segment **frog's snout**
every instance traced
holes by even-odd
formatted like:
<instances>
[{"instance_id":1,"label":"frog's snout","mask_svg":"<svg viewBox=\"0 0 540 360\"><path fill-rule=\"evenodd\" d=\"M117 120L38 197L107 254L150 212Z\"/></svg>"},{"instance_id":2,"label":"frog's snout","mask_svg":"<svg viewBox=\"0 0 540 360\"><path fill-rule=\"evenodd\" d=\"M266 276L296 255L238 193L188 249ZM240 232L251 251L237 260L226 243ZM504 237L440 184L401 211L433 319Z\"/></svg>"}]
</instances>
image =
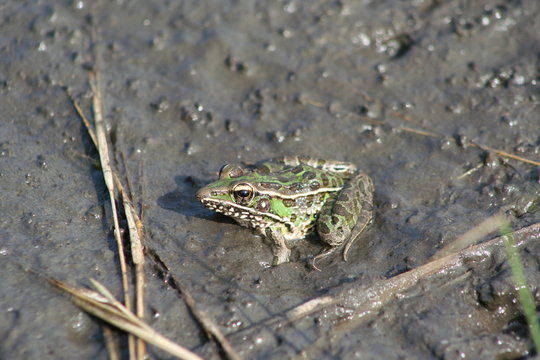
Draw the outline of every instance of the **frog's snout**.
<instances>
[{"instance_id":1,"label":"frog's snout","mask_svg":"<svg viewBox=\"0 0 540 360\"><path fill-rule=\"evenodd\" d=\"M207 189L203 188L201 189L199 189L196 194L196 198L201 202L208 197L209 193L209 191Z\"/></svg>"}]
</instances>

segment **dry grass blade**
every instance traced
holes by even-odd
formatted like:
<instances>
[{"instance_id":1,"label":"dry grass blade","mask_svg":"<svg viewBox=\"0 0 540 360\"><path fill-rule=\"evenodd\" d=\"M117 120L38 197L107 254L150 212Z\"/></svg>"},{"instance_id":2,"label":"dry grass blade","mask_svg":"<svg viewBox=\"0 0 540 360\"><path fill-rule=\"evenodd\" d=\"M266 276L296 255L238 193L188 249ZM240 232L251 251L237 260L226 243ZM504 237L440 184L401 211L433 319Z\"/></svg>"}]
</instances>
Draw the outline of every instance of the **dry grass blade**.
<instances>
[{"instance_id":1,"label":"dry grass blade","mask_svg":"<svg viewBox=\"0 0 540 360\"><path fill-rule=\"evenodd\" d=\"M96 136L92 126L82 110L78 102L70 97L71 100L79 116L82 120L93 143L96 148L98 147L98 144Z\"/></svg>"},{"instance_id":2,"label":"dry grass blade","mask_svg":"<svg viewBox=\"0 0 540 360\"><path fill-rule=\"evenodd\" d=\"M419 130L403 126L399 126L398 129L411 133L417 134L419 135L431 137L440 138L441 136L435 133L427 131L421 130Z\"/></svg>"},{"instance_id":3,"label":"dry grass blade","mask_svg":"<svg viewBox=\"0 0 540 360\"><path fill-rule=\"evenodd\" d=\"M516 160L533 165L540 166L540 162L539 162L532 160L516 155L500 150L496 149L486 146L475 143L471 143L470 146L478 147L479 148L486 151L494 153L499 156Z\"/></svg>"},{"instance_id":4,"label":"dry grass blade","mask_svg":"<svg viewBox=\"0 0 540 360\"><path fill-rule=\"evenodd\" d=\"M49 282L56 287L61 289L72 295L74 303L89 313L112 325L145 340L145 341L158 347L181 359L192 360L202 360L202 358L185 348L166 338L140 319L115 298L105 287L95 280L91 280L93 285L97 288L97 292L85 289L81 290L54 279L49 279Z\"/></svg>"},{"instance_id":5,"label":"dry grass blade","mask_svg":"<svg viewBox=\"0 0 540 360\"><path fill-rule=\"evenodd\" d=\"M121 232L116 208L115 183L113 177L113 173L110 160L108 142L105 128L106 128L102 112L102 105L99 78L97 74L90 72L90 81L93 93L93 107L95 119L97 148L99 153L102 171L111 202L113 219L115 228L114 232L117 243L121 268L124 291L124 300L128 309L132 308L129 296L129 286L126 261L125 261L123 244L121 238Z\"/></svg>"},{"instance_id":6,"label":"dry grass blade","mask_svg":"<svg viewBox=\"0 0 540 360\"><path fill-rule=\"evenodd\" d=\"M421 123L420 121L415 120L409 116L403 113L395 111L394 111L389 114L391 115L399 118L406 122L422 128L428 133L432 134L439 137L444 137L443 135L439 134L436 130L429 126ZM404 126L404 129L411 129L409 128L405 128ZM416 132L417 130L413 131Z\"/></svg>"},{"instance_id":7,"label":"dry grass blade","mask_svg":"<svg viewBox=\"0 0 540 360\"><path fill-rule=\"evenodd\" d=\"M103 325L102 327L105 340L105 343L107 351L109 356L109 360L120 360L120 351L118 342L112 329L113 328L108 325Z\"/></svg>"},{"instance_id":8,"label":"dry grass blade","mask_svg":"<svg viewBox=\"0 0 540 360\"><path fill-rule=\"evenodd\" d=\"M139 318L144 318L144 285L145 281L144 272L144 255L142 241L142 223L138 217L131 201L124 192L122 187L120 186L125 212L126 219L128 224L130 239L132 260L135 265L135 275L136 313ZM137 354L139 358L144 358L146 353L144 342L137 340Z\"/></svg>"},{"instance_id":9,"label":"dry grass blade","mask_svg":"<svg viewBox=\"0 0 540 360\"><path fill-rule=\"evenodd\" d=\"M101 98L100 81L99 73L89 72L90 83L93 93L93 106L95 125L95 138L97 142L97 147L100 158L101 167L111 203L114 226L114 234L118 250L119 261L121 270L121 274L124 298L124 302L127 308L131 311L132 307L132 303L129 293L129 283L124 249L121 237L121 232L116 205L115 186L113 172L111 165L105 122L103 115L103 106ZM128 346L132 355L136 353L133 338L128 337Z\"/></svg>"}]
</instances>

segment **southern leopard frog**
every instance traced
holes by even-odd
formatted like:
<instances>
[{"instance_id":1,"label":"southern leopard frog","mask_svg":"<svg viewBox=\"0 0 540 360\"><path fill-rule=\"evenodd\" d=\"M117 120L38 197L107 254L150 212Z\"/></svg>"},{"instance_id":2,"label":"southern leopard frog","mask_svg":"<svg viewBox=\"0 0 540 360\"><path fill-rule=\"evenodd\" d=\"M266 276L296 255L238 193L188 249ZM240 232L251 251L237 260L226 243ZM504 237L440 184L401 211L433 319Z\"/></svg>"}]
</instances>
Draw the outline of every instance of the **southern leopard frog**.
<instances>
[{"instance_id":1,"label":"southern leopard frog","mask_svg":"<svg viewBox=\"0 0 540 360\"><path fill-rule=\"evenodd\" d=\"M373 184L369 175L357 172L355 164L298 156L290 156L263 161L254 165L242 165L230 164L223 166L219 174L219 179L198 191L197 198L206 207L234 218L239 224L253 229L272 240L274 256L273 266L289 261L290 251L285 242L302 238L316 229L320 239L328 246L314 260L327 256L345 242L343 257L347 261L347 254L354 241L366 227L372 218Z\"/></svg>"}]
</instances>

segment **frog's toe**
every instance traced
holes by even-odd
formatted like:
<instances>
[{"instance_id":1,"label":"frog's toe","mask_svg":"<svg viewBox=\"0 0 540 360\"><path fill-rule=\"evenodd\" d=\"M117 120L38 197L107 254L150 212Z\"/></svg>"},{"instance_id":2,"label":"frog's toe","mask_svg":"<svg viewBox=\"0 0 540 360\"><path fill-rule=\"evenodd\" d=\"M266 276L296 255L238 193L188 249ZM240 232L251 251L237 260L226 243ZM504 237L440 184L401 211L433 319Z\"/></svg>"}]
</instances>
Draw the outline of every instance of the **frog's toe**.
<instances>
[{"instance_id":1,"label":"frog's toe","mask_svg":"<svg viewBox=\"0 0 540 360\"><path fill-rule=\"evenodd\" d=\"M280 250L275 252L272 263L272 266L276 266L289 261L290 256L291 252L288 248L281 248Z\"/></svg>"},{"instance_id":2,"label":"frog's toe","mask_svg":"<svg viewBox=\"0 0 540 360\"><path fill-rule=\"evenodd\" d=\"M337 246L331 246L326 248L318 254L313 258L312 263L313 268L320 271L320 269L316 266L316 262L320 260L321 259L325 258L333 253L337 248Z\"/></svg>"}]
</instances>

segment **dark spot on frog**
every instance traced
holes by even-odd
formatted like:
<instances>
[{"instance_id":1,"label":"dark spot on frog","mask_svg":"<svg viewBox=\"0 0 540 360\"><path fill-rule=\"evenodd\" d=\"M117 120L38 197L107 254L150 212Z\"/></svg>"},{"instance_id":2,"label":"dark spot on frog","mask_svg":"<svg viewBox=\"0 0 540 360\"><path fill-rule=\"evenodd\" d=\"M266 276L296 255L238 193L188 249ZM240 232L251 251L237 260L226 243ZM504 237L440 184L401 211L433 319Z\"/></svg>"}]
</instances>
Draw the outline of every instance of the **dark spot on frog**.
<instances>
[{"instance_id":1,"label":"dark spot on frog","mask_svg":"<svg viewBox=\"0 0 540 360\"><path fill-rule=\"evenodd\" d=\"M271 189L278 190L282 188L282 185L278 183L268 182L260 182L259 185L264 188L267 189Z\"/></svg>"},{"instance_id":2,"label":"dark spot on frog","mask_svg":"<svg viewBox=\"0 0 540 360\"><path fill-rule=\"evenodd\" d=\"M292 214L290 217L290 221L293 222L295 222L297 218L296 214Z\"/></svg>"},{"instance_id":3,"label":"dark spot on frog","mask_svg":"<svg viewBox=\"0 0 540 360\"><path fill-rule=\"evenodd\" d=\"M312 183L311 181L310 187L312 191L315 191L319 189L320 187L320 183L317 181L313 181Z\"/></svg>"},{"instance_id":4,"label":"dark spot on frog","mask_svg":"<svg viewBox=\"0 0 540 360\"><path fill-rule=\"evenodd\" d=\"M266 198L262 198L264 199L260 199L257 203L257 207L256 205L257 210L261 212L267 212L270 206L270 201Z\"/></svg>"},{"instance_id":5,"label":"dark spot on frog","mask_svg":"<svg viewBox=\"0 0 540 360\"><path fill-rule=\"evenodd\" d=\"M362 194L365 194L366 192L365 188L364 183L363 181L357 181L356 183L356 187L359 189Z\"/></svg>"},{"instance_id":6,"label":"dark spot on frog","mask_svg":"<svg viewBox=\"0 0 540 360\"><path fill-rule=\"evenodd\" d=\"M337 203L337 201L332 210L335 214L346 217L350 217L351 215L344 206L340 203Z\"/></svg>"},{"instance_id":7,"label":"dark spot on frog","mask_svg":"<svg viewBox=\"0 0 540 360\"><path fill-rule=\"evenodd\" d=\"M331 219L332 225L337 225L339 221L339 218L337 216L333 215L332 215Z\"/></svg>"},{"instance_id":8,"label":"dark spot on frog","mask_svg":"<svg viewBox=\"0 0 540 360\"><path fill-rule=\"evenodd\" d=\"M266 166L261 166L256 170L258 174L265 175L269 174L270 172L270 168Z\"/></svg>"},{"instance_id":9,"label":"dark spot on frog","mask_svg":"<svg viewBox=\"0 0 540 360\"><path fill-rule=\"evenodd\" d=\"M283 203L286 207L293 207L295 205L295 201L291 199L285 199L284 198Z\"/></svg>"},{"instance_id":10,"label":"dark spot on frog","mask_svg":"<svg viewBox=\"0 0 540 360\"><path fill-rule=\"evenodd\" d=\"M295 183L291 185L290 184L289 189L291 191L297 191L302 189L302 184L300 183Z\"/></svg>"},{"instance_id":11,"label":"dark spot on frog","mask_svg":"<svg viewBox=\"0 0 540 360\"><path fill-rule=\"evenodd\" d=\"M326 174L322 173L324 174L321 174L321 179L324 187L327 187L329 184L329 180Z\"/></svg>"},{"instance_id":12,"label":"dark spot on frog","mask_svg":"<svg viewBox=\"0 0 540 360\"><path fill-rule=\"evenodd\" d=\"M297 174L303 171L303 166L299 165L290 170L291 173L296 174Z\"/></svg>"},{"instance_id":13,"label":"dark spot on frog","mask_svg":"<svg viewBox=\"0 0 540 360\"><path fill-rule=\"evenodd\" d=\"M286 177L280 176L279 176L277 180L281 183L287 183L293 180L291 179Z\"/></svg>"},{"instance_id":14,"label":"dark spot on frog","mask_svg":"<svg viewBox=\"0 0 540 360\"><path fill-rule=\"evenodd\" d=\"M324 234L330 234L330 228L323 222L319 222L317 225L318 231L319 233Z\"/></svg>"},{"instance_id":15,"label":"dark spot on frog","mask_svg":"<svg viewBox=\"0 0 540 360\"><path fill-rule=\"evenodd\" d=\"M339 195L337 201L340 202L348 202L350 199L347 193L346 193L342 191Z\"/></svg>"},{"instance_id":16,"label":"dark spot on frog","mask_svg":"<svg viewBox=\"0 0 540 360\"><path fill-rule=\"evenodd\" d=\"M281 170L276 173L281 174L285 174L290 172L293 167L289 165L287 165L283 167L282 170Z\"/></svg>"},{"instance_id":17,"label":"dark spot on frog","mask_svg":"<svg viewBox=\"0 0 540 360\"><path fill-rule=\"evenodd\" d=\"M308 171L304 172L302 176L304 179L311 180L315 178L316 176L317 175L313 172L311 171Z\"/></svg>"},{"instance_id":18,"label":"dark spot on frog","mask_svg":"<svg viewBox=\"0 0 540 360\"><path fill-rule=\"evenodd\" d=\"M365 200L362 203L362 209L366 209L370 211L374 210L373 209L373 203L371 201Z\"/></svg>"}]
</instances>

